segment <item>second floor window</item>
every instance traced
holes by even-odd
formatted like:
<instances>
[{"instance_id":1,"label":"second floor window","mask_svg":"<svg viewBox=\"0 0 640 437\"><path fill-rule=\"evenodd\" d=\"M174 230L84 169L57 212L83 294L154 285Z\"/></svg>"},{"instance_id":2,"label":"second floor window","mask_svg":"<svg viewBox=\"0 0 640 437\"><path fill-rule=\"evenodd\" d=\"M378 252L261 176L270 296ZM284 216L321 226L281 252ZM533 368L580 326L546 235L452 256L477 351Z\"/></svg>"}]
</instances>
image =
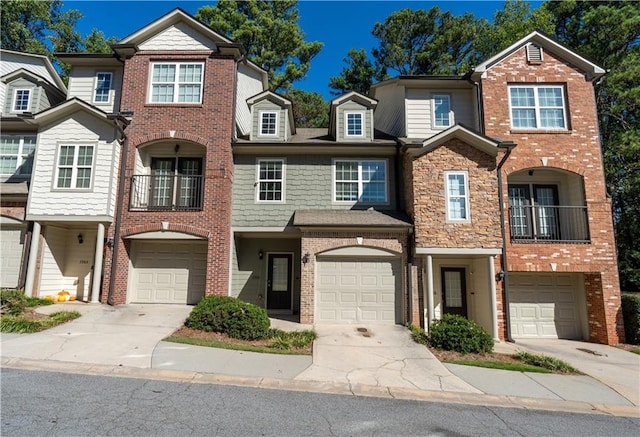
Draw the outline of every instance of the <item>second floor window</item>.
<instances>
[{"instance_id":1,"label":"second floor window","mask_svg":"<svg viewBox=\"0 0 640 437\"><path fill-rule=\"evenodd\" d=\"M511 127L519 129L567 129L564 97L564 88L560 86L541 85L531 86L518 85L509 87L509 99L511 111Z\"/></svg>"},{"instance_id":2,"label":"second floor window","mask_svg":"<svg viewBox=\"0 0 640 437\"><path fill-rule=\"evenodd\" d=\"M469 204L468 183L467 172L445 172L446 211L447 220L456 221L465 221L469 220Z\"/></svg>"},{"instance_id":3,"label":"second floor window","mask_svg":"<svg viewBox=\"0 0 640 437\"><path fill-rule=\"evenodd\" d=\"M382 203L387 203L387 188L386 161L380 160L336 160L334 163L334 201L341 202Z\"/></svg>"},{"instance_id":4,"label":"second floor window","mask_svg":"<svg viewBox=\"0 0 640 437\"><path fill-rule=\"evenodd\" d=\"M108 72L99 72L96 76L96 85L94 98L94 102L99 103L108 103L110 99L110 92L112 80L112 73Z\"/></svg>"},{"instance_id":5,"label":"second floor window","mask_svg":"<svg viewBox=\"0 0 640 437\"><path fill-rule=\"evenodd\" d=\"M201 103L202 99L202 87L204 63L152 63L150 99L150 103Z\"/></svg>"},{"instance_id":6,"label":"second floor window","mask_svg":"<svg viewBox=\"0 0 640 437\"><path fill-rule=\"evenodd\" d=\"M277 112L273 111L265 111L260 113L260 135L266 135L273 136L277 135Z\"/></svg>"},{"instance_id":7,"label":"second floor window","mask_svg":"<svg viewBox=\"0 0 640 437\"><path fill-rule=\"evenodd\" d=\"M258 160L257 179L257 200L260 202L284 202L284 159L266 159L264 160Z\"/></svg>"},{"instance_id":8,"label":"second floor window","mask_svg":"<svg viewBox=\"0 0 640 437\"><path fill-rule=\"evenodd\" d=\"M14 92L14 96L12 108L12 112L22 112L29 111L30 105L31 89L16 89Z\"/></svg>"},{"instance_id":9,"label":"second floor window","mask_svg":"<svg viewBox=\"0 0 640 437\"><path fill-rule=\"evenodd\" d=\"M363 114L359 112L347 112L345 114L346 128L345 133L347 137L356 136L363 136Z\"/></svg>"},{"instance_id":10,"label":"second floor window","mask_svg":"<svg viewBox=\"0 0 640 437\"><path fill-rule=\"evenodd\" d=\"M7 175L30 175L32 171L33 158L36 146L36 135L2 135L0 138L0 174Z\"/></svg>"},{"instance_id":11,"label":"second floor window","mask_svg":"<svg viewBox=\"0 0 640 437\"><path fill-rule=\"evenodd\" d=\"M448 95L434 95L433 99L434 103L434 126L437 128L445 128L451 126L451 120L450 111L451 113L450 96Z\"/></svg>"},{"instance_id":12,"label":"second floor window","mask_svg":"<svg viewBox=\"0 0 640 437\"><path fill-rule=\"evenodd\" d=\"M61 145L59 148L58 159L56 171L56 188L81 189L87 189L91 187L91 181L92 175L94 146L90 145Z\"/></svg>"}]
</instances>

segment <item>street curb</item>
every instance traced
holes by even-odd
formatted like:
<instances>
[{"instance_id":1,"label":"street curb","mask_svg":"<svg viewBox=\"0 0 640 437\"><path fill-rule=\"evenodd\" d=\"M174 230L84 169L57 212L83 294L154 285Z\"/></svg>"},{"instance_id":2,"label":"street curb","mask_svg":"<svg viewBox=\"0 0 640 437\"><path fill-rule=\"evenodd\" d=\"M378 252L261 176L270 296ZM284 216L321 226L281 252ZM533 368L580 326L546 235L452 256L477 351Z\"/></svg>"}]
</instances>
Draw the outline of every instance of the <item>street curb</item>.
<instances>
[{"instance_id":1,"label":"street curb","mask_svg":"<svg viewBox=\"0 0 640 437\"><path fill-rule=\"evenodd\" d=\"M334 394L407 400L479 405L489 407L503 407L550 411L557 411L588 414L602 414L614 416L640 418L640 408L633 406L594 404L583 402L482 394L434 391L408 388L364 385L360 384L351 385L339 383L236 376L220 374L175 370L155 369L73 362L2 357L0 361L0 367L8 368L117 377L160 380L176 382L206 384L215 384L329 394Z\"/></svg>"}]
</instances>

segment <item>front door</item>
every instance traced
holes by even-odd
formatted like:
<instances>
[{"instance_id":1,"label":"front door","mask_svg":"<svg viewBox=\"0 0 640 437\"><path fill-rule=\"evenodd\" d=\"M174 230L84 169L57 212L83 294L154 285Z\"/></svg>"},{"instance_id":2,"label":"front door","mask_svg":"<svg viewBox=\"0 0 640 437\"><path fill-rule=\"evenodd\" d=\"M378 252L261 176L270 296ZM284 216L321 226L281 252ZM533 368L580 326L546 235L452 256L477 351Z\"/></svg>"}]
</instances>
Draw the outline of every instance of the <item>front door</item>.
<instances>
[{"instance_id":1,"label":"front door","mask_svg":"<svg viewBox=\"0 0 640 437\"><path fill-rule=\"evenodd\" d=\"M466 288L465 273L465 268L442 268L441 270L443 297L443 314L456 314L467 318Z\"/></svg>"},{"instance_id":2,"label":"front door","mask_svg":"<svg viewBox=\"0 0 640 437\"><path fill-rule=\"evenodd\" d=\"M292 268L293 254L268 254L267 300L266 304L268 310L280 310L291 311L292 307Z\"/></svg>"}]
</instances>

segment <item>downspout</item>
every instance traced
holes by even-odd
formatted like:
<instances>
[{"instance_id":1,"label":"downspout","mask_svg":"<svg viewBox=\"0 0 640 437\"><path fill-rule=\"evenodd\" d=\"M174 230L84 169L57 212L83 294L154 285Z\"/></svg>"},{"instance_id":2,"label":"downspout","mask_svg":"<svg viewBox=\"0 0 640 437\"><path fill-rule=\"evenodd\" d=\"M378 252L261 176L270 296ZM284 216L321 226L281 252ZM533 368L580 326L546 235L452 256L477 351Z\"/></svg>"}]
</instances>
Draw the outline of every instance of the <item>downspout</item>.
<instances>
[{"instance_id":1,"label":"downspout","mask_svg":"<svg viewBox=\"0 0 640 437\"><path fill-rule=\"evenodd\" d=\"M516 144L512 142L502 142L497 146L501 148L506 148L506 152L497 167L497 174L499 202L500 216L500 223L502 242L502 270L500 273L500 278L502 282L504 299L503 304L503 309L505 316L505 324L508 342L514 342L514 341L511 335L509 302L508 283L508 266L506 248L506 237L505 218L502 173L502 167L510 155Z\"/></svg>"},{"instance_id":2,"label":"downspout","mask_svg":"<svg viewBox=\"0 0 640 437\"><path fill-rule=\"evenodd\" d=\"M413 255L414 248L413 239L413 224L407 231L407 255L406 264L407 280L405 290L405 298L404 300L406 307L404 308L407 319L404 324L408 326L412 324L413 308L413 265L415 257ZM396 145L395 182L396 210L401 210L406 211L406 198L402 195L404 191L404 179L402 178L403 170L401 148L398 143Z\"/></svg>"},{"instance_id":3,"label":"downspout","mask_svg":"<svg viewBox=\"0 0 640 437\"><path fill-rule=\"evenodd\" d=\"M122 146L120 168L120 174L118 184L118 194L116 200L116 217L114 225L114 240L112 248L111 268L107 299L107 304L113 306L113 295L115 283L115 276L117 269L117 263L119 248L120 232L123 210L123 200L126 176L126 170L128 147L128 138L122 127L117 122L123 119L118 114L114 119L114 125L122 136L121 144Z\"/></svg>"}]
</instances>

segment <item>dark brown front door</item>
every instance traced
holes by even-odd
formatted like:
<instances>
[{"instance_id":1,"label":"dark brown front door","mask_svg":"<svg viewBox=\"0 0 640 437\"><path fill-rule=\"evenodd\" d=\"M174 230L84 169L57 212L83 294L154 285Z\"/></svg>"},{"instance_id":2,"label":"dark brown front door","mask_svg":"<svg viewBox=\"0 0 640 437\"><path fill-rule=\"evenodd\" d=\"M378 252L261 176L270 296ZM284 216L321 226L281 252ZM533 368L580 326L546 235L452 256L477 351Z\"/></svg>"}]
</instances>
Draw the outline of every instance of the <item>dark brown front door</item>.
<instances>
[{"instance_id":1,"label":"dark brown front door","mask_svg":"<svg viewBox=\"0 0 640 437\"><path fill-rule=\"evenodd\" d=\"M466 288L465 273L465 268L442 268L441 270L443 297L443 314L457 314L467 318Z\"/></svg>"},{"instance_id":2,"label":"dark brown front door","mask_svg":"<svg viewBox=\"0 0 640 437\"><path fill-rule=\"evenodd\" d=\"M267 299L267 310L291 310L292 286L292 266L293 254L268 254Z\"/></svg>"}]
</instances>

